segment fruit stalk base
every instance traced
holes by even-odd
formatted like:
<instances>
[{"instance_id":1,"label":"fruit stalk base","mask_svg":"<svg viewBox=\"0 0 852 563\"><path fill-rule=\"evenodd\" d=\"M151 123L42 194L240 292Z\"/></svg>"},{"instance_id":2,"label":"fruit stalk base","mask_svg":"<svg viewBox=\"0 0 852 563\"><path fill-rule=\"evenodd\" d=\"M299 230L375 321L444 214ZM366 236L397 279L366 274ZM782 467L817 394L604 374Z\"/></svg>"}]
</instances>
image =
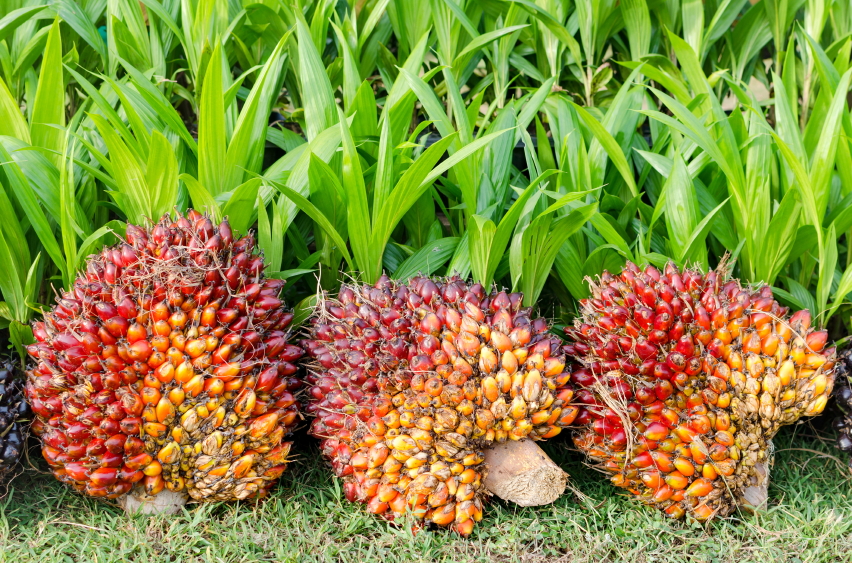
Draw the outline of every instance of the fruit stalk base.
<instances>
[{"instance_id":1,"label":"fruit stalk base","mask_svg":"<svg viewBox=\"0 0 852 563\"><path fill-rule=\"evenodd\" d=\"M156 495L149 495L145 493L144 488L138 487L129 493L118 498L117 501L119 505L127 514L132 515L139 513L146 515L152 515L165 514L169 515L179 513L183 507L187 502L189 497L185 494L168 490L164 490Z\"/></svg>"},{"instance_id":2,"label":"fruit stalk base","mask_svg":"<svg viewBox=\"0 0 852 563\"><path fill-rule=\"evenodd\" d=\"M485 450L485 462L489 470L483 484L493 494L504 500L511 501L522 506L535 506L549 504L555 501L565 491L568 476L536 443L528 439L516 441L508 441Z\"/></svg>"}]
</instances>

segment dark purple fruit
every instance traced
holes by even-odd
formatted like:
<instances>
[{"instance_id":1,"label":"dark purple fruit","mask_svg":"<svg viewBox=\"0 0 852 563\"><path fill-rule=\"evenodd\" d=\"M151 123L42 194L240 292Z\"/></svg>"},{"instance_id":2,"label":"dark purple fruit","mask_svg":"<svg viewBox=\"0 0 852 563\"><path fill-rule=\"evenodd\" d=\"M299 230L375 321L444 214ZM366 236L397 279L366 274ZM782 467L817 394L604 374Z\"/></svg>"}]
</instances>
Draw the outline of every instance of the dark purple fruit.
<instances>
[{"instance_id":1,"label":"dark purple fruit","mask_svg":"<svg viewBox=\"0 0 852 563\"><path fill-rule=\"evenodd\" d=\"M833 426L838 432L837 447L843 452L852 452L852 416L852 370L852 348L848 347L838 354L837 371L837 387L835 396L838 407L842 415L834 419ZM852 468L852 456L850 456L849 463Z\"/></svg>"},{"instance_id":2,"label":"dark purple fruit","mask_svg":"<svg viewBox=\"0 0 852 563\"><path fill-rule=\"evenodd\" d=\"M25 435L25 428L22 420L29 416L29 408L23 395L24 381L17 369L17 362L8 358L0 360L0 485L13 473L22 454Z\"/></svg>"}]
</instances>

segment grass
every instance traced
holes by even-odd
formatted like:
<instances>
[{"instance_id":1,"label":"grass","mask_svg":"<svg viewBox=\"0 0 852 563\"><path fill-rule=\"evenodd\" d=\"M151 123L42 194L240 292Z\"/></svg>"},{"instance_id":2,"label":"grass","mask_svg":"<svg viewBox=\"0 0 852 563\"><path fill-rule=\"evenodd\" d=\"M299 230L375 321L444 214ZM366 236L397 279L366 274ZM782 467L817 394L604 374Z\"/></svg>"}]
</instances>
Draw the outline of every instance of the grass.
<instances>
[{"instance_id":1,"label":"grass","mask_svg":"<svg viewBox=\"0 0 852 563\"><path fill-rule=\"evenodd\" d=\"M852 479L832 448L826 419L783 429L776 439L777 454L770 491L770 506L763 512L718 520L705 527L696 523L671 521L616 491L558 438L545 446L551 456L570 473L572 485L589 497L583 502L570 492L548 507L522 508L496 500L488 505L485 518L468 540L443 530L411 532L407 526L395 526L371 516L361 506L346 502L311 441L301 437L294 450L301 452L269 499L261 503L194 505L178 516L127 516L116 506L82 497L45 474L30 469L13 481L6 497L0 503L0 562L145 562L149 561L238 563L252 561L386 563L426 561L578 562L686 563L769 562L812 563L848 561L852 546Z\"/></svg>"}]
</instances>

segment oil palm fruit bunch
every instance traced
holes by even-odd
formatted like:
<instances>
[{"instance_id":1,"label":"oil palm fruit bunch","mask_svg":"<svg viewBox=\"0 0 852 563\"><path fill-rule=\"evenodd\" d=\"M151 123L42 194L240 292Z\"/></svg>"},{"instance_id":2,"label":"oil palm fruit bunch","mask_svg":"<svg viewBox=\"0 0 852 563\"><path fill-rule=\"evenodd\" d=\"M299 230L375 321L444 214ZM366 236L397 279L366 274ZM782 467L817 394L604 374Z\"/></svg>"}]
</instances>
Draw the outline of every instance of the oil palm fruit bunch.
<instances>
[{"instance_id":1,"label":"oil palm fruit bunch","mask_svg":"<svg viewBox=\"0 0 852 563\"><path fill-rule=\"evenodd\" d=\"M834 421L834 427L838 431L837 446L840 450L849 453L850 457L849 462L850 468L852 468L852 388L849 383L852 376L852 347L848 347L838 356L838 387L836 391L837 404L842 413Z\"/></svg>"},{"instance_id":2,"label":"oil palm fruit bunch","mask_svg":"<svg viewBox=\"0 0 852 563\"><path fill-rule=\"evenodd\" d=\"M572 422L579 409L568 404L572 399L560 339L548 333L548 323L521 306L522 294L495 292L488 295L481 284L468 285L458 278L438 279L416 277L403 284L382 276L375 285L343 285L337 299L322 297L304 347L313 358L307 379L310 385L307 411L315 416L309 431L322 440L321 450L343 482L346 499L366 503L369 511L389 519L408 513L423 522L449 527L466 536L483 515L485 464L483 451L491 445L528 437L534 440L551 438Z\"/></svg>"},{"instance_id":3,"label":"oil palm fruit bunch","mask_svg":"<svg viewBox=\"0 0 852 563\"><path fill-rule=\"evenodd\" d=\"M235 240L227 220L216 226L209 217L191 210L174 221L168 214L146 230L129 224L125 241L88 258L86 270L33 328L37 343L27 348L35 363L29 371L26 391L36 417L32 431L41 437L43 454L56 477L90 496L116 498L132 490L152 497L167 489L198 501L229 500L262 497L283 472L291 443L281 441L297 424L295 363L304 350L288 342L292 314L285 311L278 296L284 282L263 277L263 261L250 234Z\"/></svg>"},{"instance_id":4,"label":"oil palm fruit bunch","mask_svg":"<svg viewBox=\"0 0 852 563\"><path fill-rule=\"evenodd\" d=\"M17 362L9 358L0 360L0 486L4 483L12 474L23 452L25 436L25 430L22 420L30 414L28 405L24 397L24 381L22 377L18 377L19 372Z\"/></svg>"},{"instance_id":5,"label":"oil palm fruit bunch","mask_svg":"<svg viewBox=\"0 0 852 563\"><path fill-rule=\"evenodd\" d=\"M834 384L835 348L826 348L827 332L813 329L807 309L791 315L774 300L769 286L748 288L728 277L723 266L706 274L669 264L662 273L651 265L642 270L630 262L618 277L604 272L597 284L591 284L592 297L581 301L581 315L566 332L570 339L564 351L579 363L572 375L577 402L585 405L576 420L581 429L573 436L577 447L610 474L612 482L675 518L688 514L700 520L728 514L749 501L749 487L765 487L772 438L780 426L823 411Z\"/></svg>"}]
</instances>

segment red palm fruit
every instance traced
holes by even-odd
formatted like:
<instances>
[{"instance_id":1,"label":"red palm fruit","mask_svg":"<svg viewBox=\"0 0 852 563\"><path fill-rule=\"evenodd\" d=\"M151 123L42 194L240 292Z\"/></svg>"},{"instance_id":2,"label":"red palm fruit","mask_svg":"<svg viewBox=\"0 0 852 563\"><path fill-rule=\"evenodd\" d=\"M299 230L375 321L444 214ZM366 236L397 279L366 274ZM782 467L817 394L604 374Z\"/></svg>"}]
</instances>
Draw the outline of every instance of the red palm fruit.
<instances>
[{"instance_id":1,"label":"red palm fruit","mask_svg":"<svg viewBox=\"0 0 852 563\"><path fill-rule=\"evenodd\" d=\"M572 424L580 409L567 403L575 400L558 339L547 332L547 322L531 317L531 310L521 307L522 295L494 291L488 296L480 285L469 285L458 278L430 279L419 276L401 284L384 276L374 285L343 285L337 299L321 298L305 348L315 360L306 377L310 387L307 411L314 416L309 432L322 440L321 449L342 481L348 498L367 503L369 510L391 520L405 513L467 536L482 514L481 504L487 493L484 487L484 449L495 443L526 438L540 440L555 436L563 427ZM627 437L614 423L606 422L608 435L613 443L623 443Z\"/></svg>"},{"instance_id":2,"label":"red palm fruit","mask_svg":"<svg viewBox=\"0 0 852 563\"><path fill-rule=\"evenodd\" d=\"M153 495L167 488L202 502L264 497L282 471L290 443L281 441L296 425L297 406L292 394L301 384L293 377L293 362L303 353L300 347L288 345L290 317L277 298L282 282L264 278L251 235L235 241L227 221L215 227L208 217L192 212L185 217L164 217L148 230L128 225L126 242L90 257L87 269L34 330L38 343L28 349L30 356L42 363L49 376L36 366L28 373L27 396L37 407L34 431L43 438L43 452L56 476L83 493L114 498L137 487ZM253 398L250 409L234 398L250 394ZM94 304L90 307L75 306L76 297ZM81 353L96 361L80 361ZM217 272L229 272L224 281Z\"/></svg>"},{"instance_id":3,"label":"red palm fruit","mask_svg":"<svg viewBox=\"0 0 852 563\"><path fill-rule=\"evenodd\" d=\"M791 316L773 300L769 287L747 288L728 278L724 267L706 274L669 265L661 273L643 272L630 263L619 276L604 273L589 299L581 301L582 314L566 332L570 341L564 348L571 361L580 411L575 421L574 443L611 476L612 482L633 492L645 503L659 507L672 517L687 515L700 519L729 514L745 501L744 490L751 485L765 483L764 473L757 467L768 462L770 442L780 426L822 412L835 380L836 350L827 347L827 332L813 329L809 312L803 310ZM614 418L607 413L623 413L625 438L617 443L605 438ZM603 302L611 302L621 307L617 324ZM603 369L601 358L617 363L618 369ZM680 318L676 331L668 316ZM623 387L616 395L605 390ZM845 445L852 451L852 438ZM668 496L665 486L675 491Z\"/></svg>"}]
</instances>

